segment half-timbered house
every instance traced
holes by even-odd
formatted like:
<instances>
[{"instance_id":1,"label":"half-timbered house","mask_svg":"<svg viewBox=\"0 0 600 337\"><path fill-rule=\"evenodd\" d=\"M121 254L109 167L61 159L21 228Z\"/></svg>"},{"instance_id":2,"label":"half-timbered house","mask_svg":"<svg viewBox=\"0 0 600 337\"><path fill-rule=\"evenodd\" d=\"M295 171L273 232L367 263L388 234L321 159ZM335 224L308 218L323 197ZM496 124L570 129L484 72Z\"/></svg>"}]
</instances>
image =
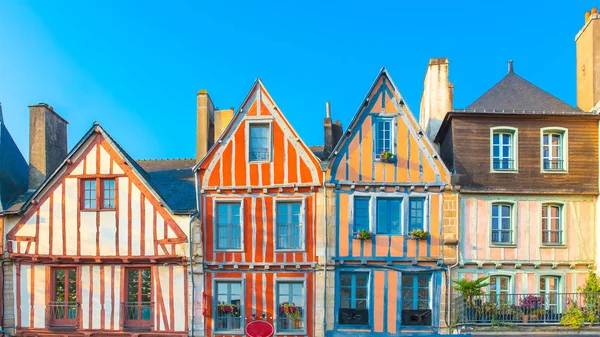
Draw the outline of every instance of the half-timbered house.
<instances>
[{"instance_id":1,"label":"half-timbered house","mask_svg":"<svg viewBox=\"0 0 600 337\"><path fill-rule=\"evenodd\" d=\"M275 325L275 334L291 336L315 336L315 326L321 324L315 309L315 292L317 256L316 244L318 216L317 207L323 176L318 159L296 133L260 80L257 80L238 110L230 120L216 122L221 116L213 114L212 102L205 91L199 91L199 126L208 128L206 133L199 131L199 135L214 133L215 142L196 167L200 187L199 194L204 249L205 303L205 336L226 336L243 334L245 325L255 319L267 320Z\"/></svg>"},{"instance_id":2,"label":"half-timbered house","mask_svg":"<svg viewBox=\"0 0 600 337\"><path fill-rule=\"evenodd\" d=\"M70 152L66 153L66 122L46 104L31 106L32 115L31 162L40 165L30 167L30 190L12 208L13 214L5 218L6 249L12 262L11 274L12 287L5 295L14 298L15 327L17 336L60 335L81 336L99 335L123 336L132 335L187 335L189 330L189 265L188 224L196 203L179 200L178 208L173 210L177 196L169 193L169 204L155 187L149 174L120 147L99 124L95 123ZM193 202L193 181L186 187ZM169 187L157 177L157 181L165 190ZM187 166L190 173L193 161Z\"/></svg>"},{"instance_id":3,"label":"half-timbered house","mask_svg":"<svg viewBox=\"0 0 600 337\"><path fill-rule=\"evenodd\" d=\"M333 257L335 262L334 322L329 327L333 336L352 335L396 335L410 331L435 332L446 321L443 313L445 288L444 259L444 226L456 224L456 196L448 189L449 174L429 140L424 134L385 67L377 77L330 158L327 182L334 190L331 204L334 220L330 227L335 234L335 253Z\"/></svg>"}]
</instances>

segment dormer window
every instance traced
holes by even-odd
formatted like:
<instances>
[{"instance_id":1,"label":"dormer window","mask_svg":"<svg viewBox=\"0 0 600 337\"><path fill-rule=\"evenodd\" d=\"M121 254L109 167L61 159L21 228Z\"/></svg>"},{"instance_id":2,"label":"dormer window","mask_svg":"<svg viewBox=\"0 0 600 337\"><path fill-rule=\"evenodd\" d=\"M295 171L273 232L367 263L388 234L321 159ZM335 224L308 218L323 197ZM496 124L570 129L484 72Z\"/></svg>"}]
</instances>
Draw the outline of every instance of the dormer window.
<instances>
[{"instance_id":1,"label":"dormer window","mask_svg":"<svg viewBox=\"0 0 600 337\"><path fill-rule=\"evenodd\" d=\"M491 168L492 172L515 171L517 170L517 136L516 129L510 128L493 128L491 131Z\"/></svg>"},{"instance_id":2,"label":"dormer window","mask_svg":"<svg viewBox=\"0 0 600 337\"><path fill-rule=\"evenodd\" d=\"M375 122L375 126L376 134L375 134L374 155L376 159L381 159L382 153L388 152L389 153L394 154L394 137L393 118L378 118Z\"/></svg>"},{"instance_id":3,"label":"dormer window","mask_svg":"<svg viewBox=\"0 0 600 337\"><path fill-rule=\"evenodd\" d=\"M542 171L548 171L555 172L566 171L567 167L566 162L566 137L566 129L542 129L542 140L541 142L542 146L541 150L542 154Z\"/></svg>"},{"instance_id":4,"label":"dormer window","mask_svg":"<svg viewBox=\"0 0 600 337\"><path fill-rule=\"evenodd\" d=\"M271 139L270 124L264 123L253 123L249 125L249 162L261 162L270 161L271 145Z\"/></svg>"},{"instance_id":5,"label":"dormer window","mask_svg":"<svg viewBox=\"0 0 600 337\"><path fill-rule=\"evenodd\" d=\"M81 179L81 209L86 210L113 210L116 208L115 179L90 178L92 179Z\"/></svg>"}]
</instances>

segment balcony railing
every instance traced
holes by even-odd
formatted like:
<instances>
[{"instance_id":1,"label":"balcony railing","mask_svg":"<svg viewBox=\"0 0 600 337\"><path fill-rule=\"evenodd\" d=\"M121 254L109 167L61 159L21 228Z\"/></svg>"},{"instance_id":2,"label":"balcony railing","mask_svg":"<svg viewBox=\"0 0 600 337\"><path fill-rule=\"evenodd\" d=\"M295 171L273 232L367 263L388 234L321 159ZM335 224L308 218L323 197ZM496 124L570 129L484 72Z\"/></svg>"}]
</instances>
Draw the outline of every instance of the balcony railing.
<instances>
[{"instance_id":1,"label":"balcony railing","mask_svg":"<svg viewBox=\"0 0 600 337\"><path fill-rule=\"evenodd\" d=\"M552 171L554 170L559 171L564 170L563 163L563 159L544 159L543 162L544 170Z\"/></svg>"},{"instance_id":2,"label":"balcony railing","mask_svg":"<svg viewBox=\"0 0 600 337\"><path fill-rule=\"evenodd\" d=\"M124 328L150 328L154 326L154 302L121 302L122 323Z\"/></svg>"},{"instance_id":3,"label":"balcony railing","mask_svg":"<svg viewBox=\"0 0 600 337\"><path fill-rule=\"evenodd\" d=\"M80 304L77 302L48 302L46 309L47 311L47 325L51 327L77 327L79 320L80 308Z\"/></svg>"},{"instance_id":4,"label":"balcony railing","mask_svg":"<svg viewBox=\"0 0 600 337\"><path fill-rule=\"evenodd\" d=\"M503 158L502 159L498 158L494 158L493 161L493 169L496 170L514 170L514 161L513 159Z\"/></svg>"},{"instance_id":5,"label":"balcony railing","mask_svg":"<svg viewBox=\"0 0 600 337\"><path fill-rule=\"evenodd\" d=\"M565 293L550 292L546 293L524 294L509 294L505 293L495 294L487 294L471 296L461 296L455 299L456 316L459 324L478 325L486 325L497 323L508 323L518 325L558 325L567 309L573 306L594 318L596 322L600 323L600 293Z\"/></svg>"}]
</instances>

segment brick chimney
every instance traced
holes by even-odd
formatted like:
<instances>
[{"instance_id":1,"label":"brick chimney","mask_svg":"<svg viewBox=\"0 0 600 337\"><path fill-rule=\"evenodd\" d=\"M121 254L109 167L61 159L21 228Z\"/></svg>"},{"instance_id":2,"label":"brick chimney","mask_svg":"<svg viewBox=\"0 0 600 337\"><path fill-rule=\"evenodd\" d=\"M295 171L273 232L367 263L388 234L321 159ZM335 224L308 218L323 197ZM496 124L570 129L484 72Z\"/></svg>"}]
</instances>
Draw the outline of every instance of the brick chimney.
<instances>
[{"instance_id":1,"label":"brick chimney","mask_svg":"<svg viewBox=\"0 0 600 337\"><path fill-rule=\"evenodd\" d=\"M52 107L44 103L29 106L30 112L30 129L29 162L29 189L37 189L49 175L51 175L66 157L68 152L67 129L68 122L54 111Z\"/></svg>"},{"instance_id":2,"label":"brick chimney","mask_svg":"<svg viewBox=\"0 0 600 337\"><path fill-rule=\"evenodd\" d=\"M333 123L332 123L330 107L330 103L326 101L326 117L324 120L324 145L323 156L326 160L330 155L342 136L343 132L343 128L341 123L337 120Z\"/></svg>"},{"instance_id":3,"label":"brick chimney","mask_svg":"<svg viewBox=\"0 0 600 337\"><path fill-rule=\"evenodd\" d=\"M449 82L449 63L447 58L432 58L430 60L424 82L424 86L421 103L419 123L421 127L426 133L428 137L433 141L447 112L452 111L453 95L453 87L451 82Z\"/></svg>"},{"instance_id":4,"label":"brick chimney","mask_svg":"<svg viewBox=\"0 0 600 337\"><path fill-rule=\"evenodd\" d=\"M600 101L600 15L595 7L592 10L585 13L585 21L583 27L578 33L575 38L576 44L576 72L577 94L577 106L584 111L591 111L594 106Z\"/></svg>"},{"instance_id":5,"label":"brick chimney","mask_svg":"<svg viewBox=\"0 0 600 337\"><path fill-rule=\"evenodd\" d=\"M206 90L199 90L197 94L197 106L196 149L196 163L198 163L202 160L214 143L215 139L214 134L215 125L214 124L214 106L212 101Z\"/></svg>"}]
</instances>

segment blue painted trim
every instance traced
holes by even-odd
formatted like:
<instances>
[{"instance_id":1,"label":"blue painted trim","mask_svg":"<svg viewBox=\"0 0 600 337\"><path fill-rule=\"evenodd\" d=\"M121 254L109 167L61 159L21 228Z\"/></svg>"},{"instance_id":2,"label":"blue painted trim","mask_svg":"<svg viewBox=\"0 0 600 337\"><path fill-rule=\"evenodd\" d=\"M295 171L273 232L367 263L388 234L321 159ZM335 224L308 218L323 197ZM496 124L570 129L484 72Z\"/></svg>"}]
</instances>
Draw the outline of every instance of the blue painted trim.
<instances>
[{"instance_id":1,"label":"blue painted trim","mask_svg":"<svg viewBox=\"0 0 600 337\"><path fill-rule=\"evenodd\" d=\"M378 337L398 337L398 333L395 334L391 333L380 333L349 331L340 331L326 331L326 337L373 337L374 335ZM400 332L402 337L428 337L426 336L438 337L441 335L436 332L425 332L427 331L419 332ZM461 337L471 337L471 334L456 334L452 336ZM420 330L418 329L410 329L413 330Z\"/></svg>"},{"instance_id":2,"label":"blue painted trim","mask_svg":"<svg viewBox=\"0 0 600 337\"><path fill-rule=\"evenodd\" d=\"M396 326L396 331L400 331L402 322L402 304L403 306L402 300L403 296L402 291L402 273L400 272L396 272L397 276L397 282L396 286L397 292L396 305L397 309L396 318L397 319Z\"/></svg>"},{"instance_id":3,"label":"blue painted trim","mask_svg":"<svg viewBox=\"0 0 600 337\"><path fill-rule=\"evenodd\" d=\"M376 123L376 119L372 115L371 122L371 132L372 136L371 143L371 151L373 154L375 147L376 149L376 132L377 132L375 124ZM375 177L375 162L374 157L371 163L371 180L372 182L376 180Z\"/></svg>"},{"instance_id":4,"label":"blue painted trim","mask_svg":"<svg viewBox=\"0 0 600 337\"><path fill-rule=\"evenodd\" d=\"M336 249L336 257L339 257L340 253L339 250L341 237L340 239L339 228L340 228L339 217L339 204L340 200L339 196L339 192L336 192L335 194L336 200L336 217L335 215L336 221L336 235L338 243L337 242Z\"/></svg>"},{"instance_id":5,"label":"blue painted trim","mask_svg":"<svg viewBox=\"0 0 600 337\"><path fill-rule=\"evenodd\" d=\"M369 280L369 292L368 297L369 297L368 301L369 315L369 325L371 332L374 332L374 279L374 273L372 269L369 273L370 276L368 280Z\"/></svg>"},{"instance_id":6,"label":"blue painted trim","mask_svg":"<svg viewBox=\"0 0 600 337\"><path fill-rule=\"evenodd\" d=\"M385 95L387 91L390 91L387 88L386 78L384 76L382 79L382 85L381 87L386 89L387 90L382 90L382 108L385 109L385 103L386 97ZM391 95L390 96L391 98Z\"/></svg>"}]
</instances>

